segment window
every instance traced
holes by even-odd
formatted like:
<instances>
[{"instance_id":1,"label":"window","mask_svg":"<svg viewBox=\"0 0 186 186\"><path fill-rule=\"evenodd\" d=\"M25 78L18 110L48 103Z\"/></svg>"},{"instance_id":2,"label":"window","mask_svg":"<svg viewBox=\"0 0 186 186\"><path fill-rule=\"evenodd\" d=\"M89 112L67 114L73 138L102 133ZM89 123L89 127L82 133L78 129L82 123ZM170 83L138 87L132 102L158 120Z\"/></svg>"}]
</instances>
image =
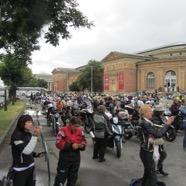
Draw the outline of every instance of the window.
<instances>
[{"instance_id":1,"label":"window","mask_svg":"<svg viewBox=\"0 0 186 186\"><path fill-rule=\"evenodd\" d=\"M154 87L154 77L155 79L154 73L150 72L149 74L148 72L147 79L147 87L149 88Z\"/></svg>"},{"instance_id":2,"label":"window","mask_svg":"<svg viewBox=\"0 0 186 186\"><path fill-rule=\"evenodd\" d=\"M167 78L169 76L176 76L176 73L174 71L171 70L167 72L166 73Z\"/></svg>"}]
</instances>

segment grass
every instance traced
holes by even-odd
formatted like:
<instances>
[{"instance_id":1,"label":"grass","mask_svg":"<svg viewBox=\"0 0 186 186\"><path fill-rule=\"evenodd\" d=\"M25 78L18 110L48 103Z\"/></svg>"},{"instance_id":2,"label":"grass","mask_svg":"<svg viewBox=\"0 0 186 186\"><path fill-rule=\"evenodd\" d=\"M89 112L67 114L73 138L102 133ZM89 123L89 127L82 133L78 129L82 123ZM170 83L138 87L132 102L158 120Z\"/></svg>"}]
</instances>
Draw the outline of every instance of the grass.
<instances>
[{"instance_id":1,"label":"grass","mask_svg":"<svg viewBox=\"0 0 186 186\"><path fill-rule=\"evenodd\" d=\"M25 106L25 102L21 100L17 100L13 106L12 103L9 104L7 108L7 111L4 111L4 108L0 110L0 135L4 134L3 133L8 127L13 120L17 115Z\"/></svg>"}]
</instances>

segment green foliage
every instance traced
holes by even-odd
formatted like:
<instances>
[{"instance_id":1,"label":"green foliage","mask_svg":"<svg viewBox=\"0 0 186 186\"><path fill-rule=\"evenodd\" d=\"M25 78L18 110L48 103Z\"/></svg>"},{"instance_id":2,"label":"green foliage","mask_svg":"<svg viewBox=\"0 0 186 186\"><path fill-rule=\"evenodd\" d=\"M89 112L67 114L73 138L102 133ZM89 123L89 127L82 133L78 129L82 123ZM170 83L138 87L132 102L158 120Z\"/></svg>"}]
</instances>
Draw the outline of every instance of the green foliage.
<instances>
[{"instance_id":1,"label":"green foliage","mask_svg":"<svg viewBox=\"0 0 186 186\"><path fill-rule=\"evenodd\" d=\"M7 86L11 87L11 89L16 89L16 87L42 87L47 88L47 83L45 80L37 79L32 73L31 69L26 66L26 65L19 62L16 57L15 57L11 55L5 55L3 59L0 64L0 76L1 78Z\"/></svg>"},{"instance_id":2,"label":"green foliage","mask_svg":"<svg viewBox=\"0 0 186 186\"><path fill-rule=\"evenodd\" d=\"M12 87L16 87L18 84L22 82L23 76L23 72L25 67L26 66L19 62L19 61L15 56L11 55L8 55L4 56L3 60L0 64L0 76L2 80L3 80L5 84Z\"/></svg>"},{"instance_id":3,"label":"green foliage","mask_svg":"<svg viewBox=\"0 0 186 186\"><path fill-rule=\"evenodd\" d=\"M33 77L30 71L26 67L31 61L31 55L34 50L39 50L39 45L38 40L43 32L46 41L56 47L59 43L60 37L63 39L69 39L71 36L69 30L70 27L78 28L83 27L91 28L93 25L93 23L88 21L87 17L85 16L77 9L78 5L75 0L0 0L0 49L4 49L6 55L2 57L3 62L0 66L0 76L4 81L6 85L11 86L11 87L15 95L15 90L16 86L21 85L38 86L38 83L42 85L46 83L40 81Z\"/></svg>"},{"instance_id":4,"label":"green foliage","mask_svg":"<svg viewBox=\"0 0 186 186\"><path fill-rule=\"evenodd\" d=\"M45 36L46 41L55 46L59 44L60 35L62 39L67 39L71 37L70 35L69 28L72 27L77 28L81 27L85 27L90 28L94 24L88 21L88 20L77 8L78 5L75 0L8 0L4 1L0 1L1 12L0 23L0 48L4 48L7 53L12 53L19 59L24 63L31 62L30 58L32 51L39 49L38 40L41 34L41 29ZM45 25L47 29L43 29Z\"/></svg>"},{"instance_id":5,"label":"green foliage","mask_svg":"<svg viewBox=\"0 0 186 186\"><path fill-rule=\"evenodd\" d=\"M37 81L38 87L48 88L48 85L46 81L42 79L38 79Z\"/></svg>"},{"instance_id":6,"label":"green foliage","mask_svg":"<svg viewBox=\"0 0 186 186\"><path fill-rule=\"evenodd\" d=\"M77 81L82 90L89 89L87 90L91 91L91 76L93 79L93 91L96 92L102 92L103 88L103 68L101 62L96 61L94 60L90 60L87 66L81 71ZM92 73L91 71L92 68Z\"/></svg>"},{"instance_id":7,"label":"green foliage","mask_svg":"<svg viewBox=\"0 0 186 186\"><path fill-rule=\"evenodd\" d=\"M72 83L69 87L70 91L80 91L80 90L79 86L78 81L76 81Z\"/></svg>"}]
</instances>

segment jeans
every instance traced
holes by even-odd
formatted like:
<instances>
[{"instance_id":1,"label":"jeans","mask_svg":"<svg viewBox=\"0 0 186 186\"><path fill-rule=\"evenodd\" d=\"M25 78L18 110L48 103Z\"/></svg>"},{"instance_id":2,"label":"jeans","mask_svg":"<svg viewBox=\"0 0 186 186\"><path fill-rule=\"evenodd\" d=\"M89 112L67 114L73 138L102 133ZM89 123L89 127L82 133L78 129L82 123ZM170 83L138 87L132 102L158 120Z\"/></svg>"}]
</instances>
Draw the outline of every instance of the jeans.
<instances>
[{"instance_id":1,"label":"jeans","mask_svg":"<svg viewBox=\"0 0 186 186\"><path fill-rule=\"evenodd\" d=\"M142 162L144 166L144 172L142 181L142 185L140 186L156 186L157 178L156 172L155 163L153 159L153 152L146 151L141 148L140 153L140 157Z\"/></svg>"}]
</instances>

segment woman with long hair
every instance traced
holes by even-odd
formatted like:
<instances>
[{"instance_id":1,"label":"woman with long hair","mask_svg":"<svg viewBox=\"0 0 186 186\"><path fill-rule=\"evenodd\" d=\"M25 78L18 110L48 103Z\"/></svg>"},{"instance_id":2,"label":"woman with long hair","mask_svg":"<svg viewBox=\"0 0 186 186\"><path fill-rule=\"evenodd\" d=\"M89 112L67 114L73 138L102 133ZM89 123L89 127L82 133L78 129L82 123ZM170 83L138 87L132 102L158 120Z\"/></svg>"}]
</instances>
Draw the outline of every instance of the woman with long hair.
<instances>
[{"instance_id":1,"label":"woman with long hair","mask_svg":"<svg viewBox=\"0 0 186 186\"><path fill-rule=\"evenodd\" d=\"M156 168L156 163L159 157L158 155L158 151L159 145L154 145L155 143L151 144L149 139L158 139L163 137L168 128L171 124L174 118L175 117L170 117L167 121L164 127L161 128L161 130L157 130L152 122L150 121L152 117L153 112L151 107L150 106L145 104L146 105L141 106L139 112L141 120L140 122L141 130L142 135L141 136L140 141L141 139L140 152L140 157L142 162L144 166L144 172L142 182L142 186L156 186L157 181Z\"/></svg>"},{"instance_id":2,"label":"woman with long hair","mask_svg":"<svg viewBox=\"0 0 186 186\"><path fill-rule=\"evenodd\" d=\"M15 186L35 186L35 172L34 157L40 157L44 154L42 153L36 153L35 154L34 149L37 143L37 139L41 132L41 127L35 127L33 131L33 133L31 133L33 128L33 120L31 116L29 115L21 115L17 121L17 125L11 137L11 144L12 152L13 162L12 166L14 171L13 184Z\"/></svg>"}]
</instances>

